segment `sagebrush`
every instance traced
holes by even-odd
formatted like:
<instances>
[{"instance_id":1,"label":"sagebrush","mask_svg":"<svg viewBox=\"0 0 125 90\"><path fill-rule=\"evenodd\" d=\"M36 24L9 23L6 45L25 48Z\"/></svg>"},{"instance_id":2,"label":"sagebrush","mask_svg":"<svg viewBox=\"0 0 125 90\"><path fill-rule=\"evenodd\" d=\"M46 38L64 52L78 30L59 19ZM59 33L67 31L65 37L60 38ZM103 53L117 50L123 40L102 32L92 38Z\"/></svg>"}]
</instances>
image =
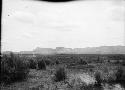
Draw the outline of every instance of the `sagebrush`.
<instances>
[{"instance_id":1,"label":"sagebrush","mask_svg":"<svg viewBox=\"0 0 125 90\"><path fill-rule=\"evenodd\" d=\"M27 76L29 71L28 65L23 58L18 56L19 55L15 55L12 53L9 55L3 55L1 61L1 83L9 83L14 82L19 80L23 80L26 79Z\"/></svg>"},{"instance_id":2,"label":"sagebrush","mask_svg":"<svg viewBox=\"0 0 125 90\"><path fill-rule=\"evenodd\" d=\"M44 69L45 71L46 67L46 64L44 60L39 60L37 61L38 67L38 69Z\"/></svg>"},{"instance_id":3,"label":"sagebrush","mask_svg":"<svg viewBox=\"0 0 125 90\"><path fill-rule=\"evenodd\" d=\"M66 68L60 67L56 70L55 75L55 80L56 82L65 80L67 77L65 69Z\"/></svg>"}]
</instances>

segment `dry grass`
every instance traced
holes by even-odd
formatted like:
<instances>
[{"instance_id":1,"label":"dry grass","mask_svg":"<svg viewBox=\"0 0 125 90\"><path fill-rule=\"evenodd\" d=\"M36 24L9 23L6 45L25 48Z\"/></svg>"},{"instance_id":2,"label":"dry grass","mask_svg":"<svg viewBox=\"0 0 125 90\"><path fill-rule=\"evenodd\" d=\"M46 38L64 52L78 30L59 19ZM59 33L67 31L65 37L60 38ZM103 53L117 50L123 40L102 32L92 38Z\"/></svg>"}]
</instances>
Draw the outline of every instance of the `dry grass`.
<instances>
[{"instance_id":1,"label":"dry grass","mask_svg":"<svg viewBox=\"0 0 125 90\"><path fill-rule=\"evenodd\" d=\"M43 58L39 58L38 61L40 67L42 67L42 69L30 69L30 71L28 77L26 81L18 82L12 84L8 86L4 86L0 89L3 90L19 90L17 89L24 90L61 90L59 89L64 90L101 90L103 86L104 87L106 86L102 83L104 82L109 83L107 82L115 81L117 76L117 78L122 77L124 77L124 71L122 71L120 67L118 70L114 64L114 66L110 64L108 65L104 63L105 64L97 63L88 63L84 65L84 64L85 63L81 64L76 63L70 66L70 68L66 67L65 67L63 65L64 64L58 63L59 64L54 63L54 65L49 65L53 62L48 61L47 60L48 64L46 62L47 58L44 62L41 60L44 60ZM65 68L63 68L59 68L60 65L62 65L63 67ZM43 66L45 66L45 69L43 69ZM99 73L99 74L95 72L98 71ZM65 73L65 69L63 69L66 68L66 72ZM96 86L95 84L96 82ZM37 58L36 59L37 61ZM91 69L93 70L90 70Z\"/></svg>"}]
</instances>

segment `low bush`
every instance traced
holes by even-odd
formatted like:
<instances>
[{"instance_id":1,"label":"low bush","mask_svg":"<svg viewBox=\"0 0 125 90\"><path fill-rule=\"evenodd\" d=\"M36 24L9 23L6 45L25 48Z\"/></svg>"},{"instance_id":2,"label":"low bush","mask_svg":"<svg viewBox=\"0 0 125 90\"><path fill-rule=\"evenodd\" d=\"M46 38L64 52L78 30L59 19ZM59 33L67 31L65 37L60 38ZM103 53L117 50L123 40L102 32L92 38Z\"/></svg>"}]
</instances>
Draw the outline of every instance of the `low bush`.
<instances>
[{"instance_id":1,"label":"low bush","mask_svg":"<svg viewBox=\"0 0 125 90\"><path fill-rule=\"evenodd\" d=\"M56 82L65 80L67 77L65 69L62 67L60 67L56 70L55 75L55 80Z\"/></svg>"},{"instance_id":2,"label":"low bush","mask_svg":"<svg viewBox=\"0 0 125 90\"><path fill-rule=\"evenodd\" d=\"M103 90L103 87L101 86L96 86L92 84L86 85L87 84L83 84L82 87L81 85L79 90Z\"/></svg>"},{"instance_id":3,"label":"low bush","mask_svg":"<svg viewBox=\"0 0 125 90\"><path fill-rule=\"evenodd\" d=\"M99 70L95 73L95 78L97 82L97 84L100 83L105 82L109 83L116 82L122 82L120 81L125 82L125 71L122 66L116 67L113 66L109 67L111 66L104 67L103 65L103 69Z\"/></svg>"},{"instance_id":4,"label":"low bush","mask_svg":"<svg viewBox=\"0 0 125 90\"><path fill-rule=\"evenodd\" d=\"M59 63L59 61L57 59L55 63L58 65Z\"/></svg>"},{"instance_id":5,"label":"low bush","mask_svg":"<svg viewBox=\"0 0 125 90\"><path fill-rule=\"evenodd\" d=\"M46 64L44 60L38 60L37 65L38 63L38 69L44 69L45 71L46 67Z\"/></svg>"},{"instance_id":6,"label":"low bush","mask_svg":"<svg viewBox=\"0 0 125 90\"><path fill-rule=\"evenodd\" d=\"M95 85L101 86L102 80L101 73L100 72L96 72L95 74L95 78L96 82Z\"/></svg>"},{"instance_id":7,"label":"low bush","mask_svg":"<svg viewBox=\"0 0 125 90\"><path fill-rule=\"evenodd\" d=\"M125 72L122 67L118 67L116 74L115 72L116 77L116 81L123 81L124 80L125 82Z\"/></svg>"},{"instance_id":8,"label":"low bush","mask_svg":"<svg viewBox=\"0 0 125 90\"><path fill-rule=\"evenodd\" d=\"M36 69L37 62L35 60L31 59L29 61L29 68L32 69Z\"/></svg>"},{"instance_id":9,"label":"low bush","mask_svg":"<svg viewBox=\"0 0 125 90\"><path fill-rule=\"evenodd\" d=\"M50 65L51 63L51 61L49 60L45 60L46 65Z\"/></svg>"},{"instance_id":10,"label":"low bush","mask_svg":"<svg viewBox=\"0 0 125 90\"><path fill-rule=\"evenodd\" d=\"M87 62L81 59L79 63L80 64L86 65L87 63Z\"/></svg>"},{"instance_id":11,"label":"low bush","mask_svg":"<svg viewBox=\"0 0 125 90\"><path fill-rule=\"evenodd\" d=\"M23 58L13 54L12 52L10 55L3 55L1 62L1 76L0 80L1 78L1 83L9 83L22 80L26 79L27 76L29 71L28 65Z\"/></svg>"}]
</instances>

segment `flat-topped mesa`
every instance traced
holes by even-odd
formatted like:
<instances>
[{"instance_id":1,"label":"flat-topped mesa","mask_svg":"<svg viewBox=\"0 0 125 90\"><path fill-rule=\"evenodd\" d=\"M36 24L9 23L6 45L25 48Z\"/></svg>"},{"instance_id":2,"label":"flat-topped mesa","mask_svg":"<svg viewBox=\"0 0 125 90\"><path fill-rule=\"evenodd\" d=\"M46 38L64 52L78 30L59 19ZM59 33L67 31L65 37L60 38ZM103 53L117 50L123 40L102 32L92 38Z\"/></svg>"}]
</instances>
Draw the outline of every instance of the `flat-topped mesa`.
<instances>
[{"instance_id":1,"label":"flat-topped mesa","mask_svg":"<svg viewBox=\"0 0 125 90\"><path fill-rule=\"evenodd\" d=\"M56 47L55 49L51 48L42 48L38 47L36 48L32 51L21 51L17 53L23 54L125 54L125 46L101 46L99 47L94 47L80 48L73 48L75 49L70 48L60 47ZM2 53L9 53L6 51L4 52ZM16 53L18 52L14 52Z\"/></svg>"}]
</instances>

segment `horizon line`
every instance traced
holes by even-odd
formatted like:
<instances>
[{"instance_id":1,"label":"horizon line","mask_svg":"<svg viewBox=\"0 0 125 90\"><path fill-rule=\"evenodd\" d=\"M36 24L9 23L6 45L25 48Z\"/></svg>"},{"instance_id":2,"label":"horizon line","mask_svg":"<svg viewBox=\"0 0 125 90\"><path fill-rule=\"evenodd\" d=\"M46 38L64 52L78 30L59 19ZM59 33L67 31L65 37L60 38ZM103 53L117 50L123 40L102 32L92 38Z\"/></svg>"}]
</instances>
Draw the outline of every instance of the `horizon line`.
<instances>
[{"instance_id":1,"label":"horizon line","mask_svg":"<svg viewBox=\"0 0 125 90\"><path fill-rule=\"evenodd\" d=\"M125 45L104 45L100 46L95 46L91 47L93 46L83 47L78 47L72 48L68 47L58 46L54 48L48 47L42 47L38 46L34 49L30 50L23 50L19 51L7 50L3 51L5 50L1 50L1 54L3 52L15 52L28 51L33 51L37 48L50 49L65 48L75 49L79 49L82 48L80 49L86 48L90 48L103 47L108 47L113 46L111 47L116 46L125 46Z\"/></svg>"}]
</instances>

